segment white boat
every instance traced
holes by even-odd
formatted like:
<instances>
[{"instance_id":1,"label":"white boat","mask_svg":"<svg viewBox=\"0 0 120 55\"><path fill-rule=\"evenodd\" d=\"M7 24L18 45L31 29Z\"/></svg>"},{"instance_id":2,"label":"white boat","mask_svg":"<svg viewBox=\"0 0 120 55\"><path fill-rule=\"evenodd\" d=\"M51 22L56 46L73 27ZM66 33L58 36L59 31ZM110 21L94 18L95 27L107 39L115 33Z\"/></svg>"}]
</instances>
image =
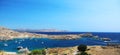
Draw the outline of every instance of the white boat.
<instances>
[{"instance_id":1,"label":"white boat","mask_svg":"<svg viewBox=\"0 0 120 55\"><path fill-rule=\"evenodd\" d=\"M19 50L24 48L22 46L18 46L17 49Z\"/></svg>"},{"instance_id":2,"label":"white boat","mask_svg":"<svg viewBox=\"0 0 120 55\"><path fill-rule=\"evenodd\" d=\"M21 44L21 42L18 42L18 44Z\"/></svg>"},{"instance_id":3,"label":"white boat","mask_svg":"<svg viewBox=\"0 0 120 55\"><path fill-rule=\"evenodd\" d=\"M28 48L22 48L17 51L20 53L30 53L30 52Z\"/></svg>"},{"instance_id":4,"label":"white boat","mask_svg":"<svg viewBox=\"0 0 120 55\"><path fill-rule=\"evenodd\" d=\"M4 46L8 46L8 44L4 43Z\"/></svg>"},{"instance_id":5,"label":"white boat","mask_svg":"<svg viewBox=\"0 0 120 55\"><path fill-rule=\"evenodd\" d=\"M43 44L44 44L44 42L40 42Z\"/></svg>"},{"instance_id":6,"label":"white boat","mask_svg":"<svg viewBox=\"0 0 120 55\"><path fill-rule=\"evenodd\" d=\"M18 41L15 41L16 44Z\"/></svg>"}]
</instances>

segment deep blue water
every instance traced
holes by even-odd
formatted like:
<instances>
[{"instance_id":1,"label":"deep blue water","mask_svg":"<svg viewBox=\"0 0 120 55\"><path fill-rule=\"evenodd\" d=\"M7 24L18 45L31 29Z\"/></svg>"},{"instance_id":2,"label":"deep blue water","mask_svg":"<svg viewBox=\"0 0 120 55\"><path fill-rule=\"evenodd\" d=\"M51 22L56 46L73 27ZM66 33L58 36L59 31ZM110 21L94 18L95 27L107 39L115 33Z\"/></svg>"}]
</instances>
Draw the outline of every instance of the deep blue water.
<instances>
[{"instance_id":1,"label":"deep blue water","mask_svg":"<svg viewBox=\"0 0 120 55\"><path fill-rule=\"evenodd\" d=\"M0 41L0 50L11 51L16 52L17 51L17 47L20 46L26 47L31 50L36 49L47 48L62 47L69 47L76 46L81 44L92 45L105 45L107 44L103 41L90 38L83 38L72 40L57 40L53 39L41 38L35 38L31 39L28 38L24 39L17 39L6 41ZM120 34L120 33L91 33L94 35L98 35L100 37L106 37L111 38L111 39L116 41L120 41L120 36L119 38ZM82 32L77 33L79 32L75 33L74 32L72 33L73 32L67 33L62 33L64 32L60 33L56 32L58 33L53 32L55 33L50 32L48 33L41 33L44 34L54 35L52 34L56 35L69 34L79 34ZM4 46L4 43L8 44L8 46Z\"/></svg>"}]
</instances>

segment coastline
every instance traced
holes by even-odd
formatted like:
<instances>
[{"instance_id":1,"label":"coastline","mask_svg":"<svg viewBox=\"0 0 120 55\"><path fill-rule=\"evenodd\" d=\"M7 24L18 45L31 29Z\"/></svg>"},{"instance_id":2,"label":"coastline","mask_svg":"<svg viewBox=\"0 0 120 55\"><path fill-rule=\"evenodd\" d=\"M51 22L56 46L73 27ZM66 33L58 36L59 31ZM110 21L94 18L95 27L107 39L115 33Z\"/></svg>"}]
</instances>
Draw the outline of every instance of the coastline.
<instances>
[{"instance_id":1,"label":"coastline","mask_svg":"<svg viewBox=\"0 0 120 55\"><path fill-rule=\"evenodd\" d=\"M0 55L19 55L15 52L11 52L5 51L0 51Z\"/></svg>"}]
</instances>

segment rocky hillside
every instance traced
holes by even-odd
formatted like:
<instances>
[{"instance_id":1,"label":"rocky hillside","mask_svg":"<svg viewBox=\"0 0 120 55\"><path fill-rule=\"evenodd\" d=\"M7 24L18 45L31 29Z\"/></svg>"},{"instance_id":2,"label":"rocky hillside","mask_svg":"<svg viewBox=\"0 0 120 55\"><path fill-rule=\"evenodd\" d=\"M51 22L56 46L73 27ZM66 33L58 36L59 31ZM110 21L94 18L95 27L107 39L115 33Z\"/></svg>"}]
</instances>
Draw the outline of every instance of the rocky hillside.
<instances>
[{"instance_id":1,"label":"rocky hillside","mask_svg":"<svg viewBox=\"0 0 120 55\"><path fill-rule=\"evenodd\" d=\"M41 34L37 34L24 32L20 32L14 31L10 29L4 27L0 27L0 40L2 40L14 38L20 38L33 37L44 37L42 36L47 37L47 35Z\"/></svg>"}]
</instances>

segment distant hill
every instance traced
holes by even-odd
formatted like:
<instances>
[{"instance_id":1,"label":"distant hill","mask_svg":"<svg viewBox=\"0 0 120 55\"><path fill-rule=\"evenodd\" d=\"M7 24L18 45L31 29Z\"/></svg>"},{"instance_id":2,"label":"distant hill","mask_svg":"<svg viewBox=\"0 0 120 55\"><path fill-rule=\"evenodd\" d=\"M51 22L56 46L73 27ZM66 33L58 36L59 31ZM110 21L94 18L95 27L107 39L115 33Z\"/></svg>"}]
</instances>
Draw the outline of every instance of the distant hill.
<instances>
[{"instance_id":1,"label":"distant hill","mask_svg":"<svg viewBox=\"0 0 120 55\"><path fill-rule=\"evenodd\" d=\"M67 32L69 31L63 30L51 29L12 29L19 32Z\"/></svg>"}]
</instances>

